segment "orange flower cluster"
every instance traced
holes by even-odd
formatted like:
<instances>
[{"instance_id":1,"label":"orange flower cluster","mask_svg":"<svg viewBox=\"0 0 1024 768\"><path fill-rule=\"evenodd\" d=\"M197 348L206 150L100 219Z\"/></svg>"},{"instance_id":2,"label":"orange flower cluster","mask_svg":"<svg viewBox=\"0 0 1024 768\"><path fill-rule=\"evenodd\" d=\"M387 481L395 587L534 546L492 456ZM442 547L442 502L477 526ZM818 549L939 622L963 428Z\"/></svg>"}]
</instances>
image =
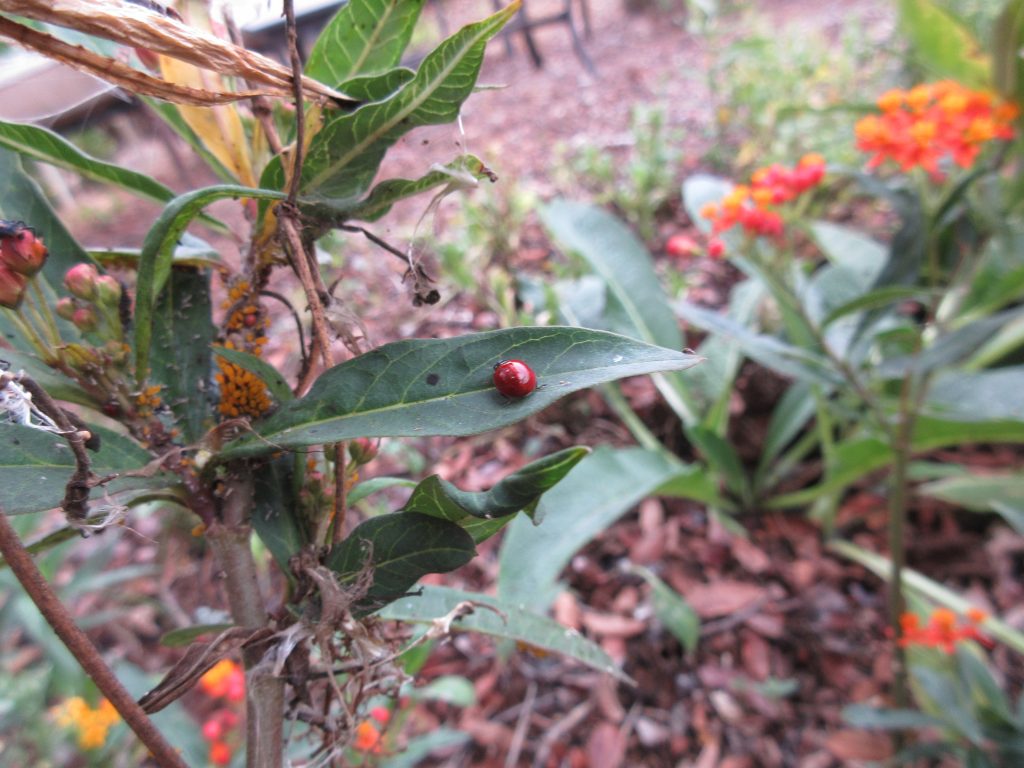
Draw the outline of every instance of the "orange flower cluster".
<instances>
[{"instance_id":1,"label":"orange flower cluster","mask_svg":"<svg viewBox=\"0 0 1024 768\"><path fill-rule=\"evenodd\" d=\"M709 254L714 257L722 256L725 247L717 236L738 224L751 235L777 237L783 232L783 219L776 207L792 201L820 183L825 176L825 159L816 154L807 154L791 169L778 164L773 164L755 171L748 185L738 185L718 203L709 203L700 210L701 216L712 223L712 237L709 241Z\"/></svg>"},{"instance_id":2,"label":"orange flower cluster","mask_svg":"<svg viewBox=\"0 0 1024 768\"><path fill-rule=\"evenodd\" d=\"M234 660L222 659L204 674L199 681L199 687L204 693L212 698L224 698L231 702L242 702L245 698L245 672Z\"/></svg>"},{"instance_id":3,"label":"orange flower cluster","mask_svg":"<svg viewBox=\"0 0 1024 768\"><path fill-rule=\"evenodd\" d=\"M379 754L383 752L382 734L378 724L382 727L387 725L391 717L391 712L387 707L379 706L373 708L370 713L372 719L361 722L355 729L355 737L351 746L358 751Z\"/></svg>"},{"instance_id":4,"label":"orange flower cluster","mask_svg":"<svg viewBox=\"0 0 1024 768\"><path fill-rule=\"evenodd\" d=\"M120 722L120 715L111 703L105 699L101 700L96 708L92 708L82 697L71 697L50 710L52 716L61 727L72 728L76 731L79 747L86 750L98 749L104 746L110 728Z\"/></svg>"},{"instance_id":5,"label":"orange flower cluster","mask_svg":"<svg viewBox=\"0 0 1024 768\"><path fill-rule=\"evenodd\" d=\"M213 766L227 766L231 762L239 737L236 731L240 722L239 716L228 707L221 707L212 713L203 724L201 731L205 739L210 742L209 761ZM222 659L204 674L199 681L199 689L212 699L222 699L236 705L245 700L245 672L234 660Z\"/></svg>"},{"instance_id":6,"label":"orange flower cluster","mask_svg":"<svg viewBox=\"0 0 1024 768\"><path fill-rule=\"evenodd\" d=\"M955 612L949 609L940 607L934 610L926 624L922 626L917 615L909 612L902 615L900 620L902 633L899 644L903 647L917 645L938 648L947 653L952 653L957 643L966 640L974 640L987 647L991 647L992 641L981 634L978 625L986 619L985 612L972 608L965 613L967 622L960 622Z\"/></svg>"},{"instance_id":7,"label":"orange flower cluster","mask_svg":"<svg viewBox=\"0 0 1024 768\"><path fill-rule=\"evenodd\" d=\"M230 764L234 751L232 742L238 742L238 737L235 732L240 722L239 716L230 709L221 708L212 713L203 723L201 731L204 738L210 742L209 755L209 762L215 766L225 766Z\"/></svg>"},{"instance_id":8,"label":"orange flower cluster","mask_svg":"<svg viewBox=\"0 0 1024 768\"><path fill-rule=\"evenodd\" d=\"M983 91L972 91L952 80L919 85L907 91L895 89L886 92L876 101L881 114L865 116L855 124L857 148L872 154L867 167L876 167L888 160L895 162L904 172L918 166L924 169L934 178L941 179L940 163L950 157L957 166L965 168L972 166L984 143L995 139L1010 140L1014 134L1012 124L1019 114L1017 107Z\"/></svg>"}]
</instances>

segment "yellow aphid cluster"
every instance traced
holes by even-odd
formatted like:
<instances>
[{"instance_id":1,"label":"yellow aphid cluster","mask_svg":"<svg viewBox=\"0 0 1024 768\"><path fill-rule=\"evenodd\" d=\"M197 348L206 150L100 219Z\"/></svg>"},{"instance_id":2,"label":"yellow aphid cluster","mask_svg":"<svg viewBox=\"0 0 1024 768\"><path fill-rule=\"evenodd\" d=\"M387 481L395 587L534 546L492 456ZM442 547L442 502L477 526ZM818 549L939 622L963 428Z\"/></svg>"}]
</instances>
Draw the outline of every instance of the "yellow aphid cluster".
<instances>
[{"instance_id":1,"label":"yellow aphid cluster","mask_svg":"<svg viewBox=\"0 0 1024 768\"><path fill-rule=\"evenodd\" d=\"M257 356L261 355L268 340L265 334L268 321L262 308L253 298L249 281L239 280L228 287L228 292L220 307L227 312L223 324L225 338L222 345L227 349L235 349ZM254 418L264 415L272 406L272 399L263 381L251 372L218 356L216 361L219 371L214 377L220 388L219 414L227 418L249 417Z\"/></svg>"},{"instance_id":2,"label":"yellow aphid cluster","mask_svg":"<svg viewBox=\"0 0 1024 768\"><path fill-rule=\"evenodd\" d=\"M248 281L239 281L230 287L227 298L221 303L221 308L228 312L224 322L225 335L234 343L233 347L259 356L268 340L265 334L268 321L262 309L257 303L247 300L250 291Z\"/></svg>"},{"instance_id":3,"label":"yellow aphid cluster","mask_svg":"<svg viewBox=\"0 0 1024 768\"><path fill-rule=\"evenodd\" d=\"M229 418L247 417L256 418L267 412L272 407L272 400L263 381L253 373L218 356L216 361L219 371L214 377L220 387L220 400L218 407L220 414Z\"/></svg>"},{"instance_id":4,"label":"yellow aphid cluster","mask_svg":"<svg viewBox=\"0 0 1024 768\"><path fill-rule=\"evenodd\" d=\"M72 728L76 731L78 744L83 749L89 750L101 748L106 742L109 729L120 721L120 716L112 704L106 699L101 700L97 707L93 709L82 697L72 697L49 710L60 727Z\"/></svg>"},{"instance_id":5,"label":"yellow aphid cluster","mask_svg":"<svg viewBox=\"0 0 1024 768\"><path fill-rule=\"evenodd\" d=\"M147 387L137 394L135 398L139 416L145 418L151 416L156 409L163 403L160 396L161 385L152 385Z\"/></svg>"}]
</instances>

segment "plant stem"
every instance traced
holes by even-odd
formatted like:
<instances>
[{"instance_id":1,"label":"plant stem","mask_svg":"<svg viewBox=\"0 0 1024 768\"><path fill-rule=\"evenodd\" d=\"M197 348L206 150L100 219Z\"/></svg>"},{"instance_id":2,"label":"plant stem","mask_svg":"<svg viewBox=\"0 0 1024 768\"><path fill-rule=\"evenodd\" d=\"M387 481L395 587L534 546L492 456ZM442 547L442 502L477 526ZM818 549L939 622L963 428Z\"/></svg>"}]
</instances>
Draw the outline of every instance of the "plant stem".
<instances>
[{"instance_id":1,"label":"plant stem","mask_svg":"<svg viewBox=\"0 0 1024 768\"><path fill-rule=\"evenodd\" d=\"M909 702L908 669L905 649L899 643L902 633L901 617L905 609L903 593L903 570L905 566L905 537L908 485L907 471L910 455L910 443L915 417L907 408L911 373L903 381L900 404L900 415L893 444L894 456L890 481L889 501L888 542L890 553L890 572L888 602L890 631L896 644L893 668L893 695L895 708L905 708Z\"/></svg>"},{"instance_id":2,"label":"plant stem","mask_svg":"<svg viewBox=\"0 0 1024 768\"><path fill-rule=\"evenodd\" d=\"M229 604L233 620L240 626L254 628L267 626L268 617L258 581L256 564L251 551L251 529L248 522L253 500L253 478L249 467L245 464L234 467L234 474L227 482L222 514L223 523L215 523L207 531L208 540L224 573ZM247 673L247 768L281 768L283 756L284 680L273 675L270 665L263 662L265 647L257 646L243 651L243 659Z\"/></svg>"},{"instance_id":3,"label":"plant stem","mask_svg":"<svg viewBox=\"0 0 1024 768\"><path fill-rule=\"evenodd\" d=\"M105 663L97 650L50 587L21 543L15 531L8 521L4 512L0 509L0 553L40 612L100 691L110 702L148 750L161 768L188 768L179 754L167 741Z\"/></svg>"}]
</instances>

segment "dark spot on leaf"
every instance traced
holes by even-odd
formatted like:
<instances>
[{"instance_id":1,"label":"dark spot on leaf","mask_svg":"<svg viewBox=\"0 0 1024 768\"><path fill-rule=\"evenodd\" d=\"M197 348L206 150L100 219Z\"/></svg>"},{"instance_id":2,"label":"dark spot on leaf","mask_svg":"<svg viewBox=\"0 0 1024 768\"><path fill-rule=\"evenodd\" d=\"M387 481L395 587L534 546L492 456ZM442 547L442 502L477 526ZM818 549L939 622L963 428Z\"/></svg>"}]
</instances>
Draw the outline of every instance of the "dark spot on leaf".
<instances>
[{"instance_id":1,"label":"dark spot on leaf","mask_svg":"<svg viewBox=\"0 0 1024 768\"><path fill-rule=\"evenodd\" d=\"M426 383L429 385L435 385L440 381L440 376L436 373L429 373L426 378Z\"/></svg>"}]
</instances>

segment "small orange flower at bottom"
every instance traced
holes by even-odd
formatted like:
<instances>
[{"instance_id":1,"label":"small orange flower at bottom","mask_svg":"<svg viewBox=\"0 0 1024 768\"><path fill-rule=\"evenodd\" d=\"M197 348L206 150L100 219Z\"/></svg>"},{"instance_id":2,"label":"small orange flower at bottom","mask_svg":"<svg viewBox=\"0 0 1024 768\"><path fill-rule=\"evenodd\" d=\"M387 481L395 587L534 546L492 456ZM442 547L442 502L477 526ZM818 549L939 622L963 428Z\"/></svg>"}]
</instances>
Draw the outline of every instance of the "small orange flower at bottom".
<instances>
[{"instance_id":1,"label":"small orange flower at bottom","mask_svg":"<svg viewBox=\"0 0 1024 768\"><path fill-rule=\"evenodd\" d=\"M245 673L237 663L228 659L222 659L205 673L199 680L199 686L202 691L212 698L224 698L233 702L239 702L245 700Z\"/></svg>"},{"instance_id":2,"label":"small orange flower at bottom","mask_svg":"<svg viewBox=\"0 0 1024 768\"><path fill-rule=\"evenodd\" d=\"M232 755L232 751L229 745L223 742L217 741L211 744L209 752L209 761L215 766L227 766L231 761Z\"/></svg>"},{"instance_id":3,"label":"small orange flower at bottom","mask_svg":"<svg viewBox=\"0 0 1024 768\"><path fill-rule=\"evenodd\" d=\"M103 699L94 710L82 697L72 697L50 709L51 714L59 725L66 728L73 728L77 733L77 740L80 747L85 750L100 749L106 742L109 729L121 720L119 713L108 700Z\"/></svg>"},{"instance_id":4,"label":"small orange flower at bottom","mask_svg":"<svg viewBox=\"0 0 1024 768\"><path fill-rule=\"evenodd\" d=\"M358 751L378 754L382 751L381 734L377 727L371 721L367 720L360 723L355 730L355 738L352 744L353 748Z\"/></svg>"},{"instance_id":5,"label":"small orange flower at bottom","mask_svg":"<svg viewBox=\"0 0 1024 768\"><path fill-rule=\"evenodd\" d=\"M904 613L900 619L902 634L899 642L901 647L907 647L915 645L938 648L947 653L953 653L957 643L967 640L973 640L988 648L992 647L993 641L981 634L978 625L986 619L987 615L979 609L972 608L965 612L966 622L959 621L956 613L949 609L940 607L935 609L929 618L928 623L922 626L919 617L913 613Z\"/></svg>"}]
</instances>

